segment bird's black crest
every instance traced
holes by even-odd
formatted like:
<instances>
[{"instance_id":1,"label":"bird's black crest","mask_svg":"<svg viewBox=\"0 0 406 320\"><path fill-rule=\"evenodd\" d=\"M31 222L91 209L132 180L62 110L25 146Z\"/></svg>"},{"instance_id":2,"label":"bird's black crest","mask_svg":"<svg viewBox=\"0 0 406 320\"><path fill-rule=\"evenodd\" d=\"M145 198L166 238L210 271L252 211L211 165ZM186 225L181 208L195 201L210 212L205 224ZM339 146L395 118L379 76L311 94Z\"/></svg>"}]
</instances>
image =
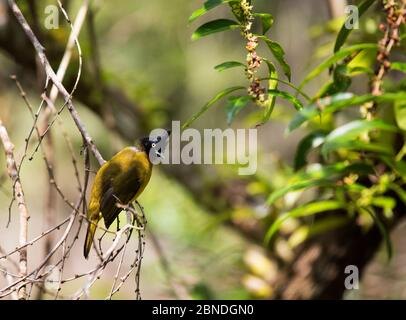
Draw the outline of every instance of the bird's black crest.
<instances>
[{"instance_id":1,"label":"bird's black crest","mask_svg":"<svg viewBox=\"0 0 406 320\"><path fill-rule=\"evenodd\" d=\"M140 139L140 143L143 150L144 151L148 154L150 154L151 149L157 150L158 154L163 152L162 147L163 147L171 132L170 130L165 130L166 132L167 133L159 136L151 137L145 137Z\"/></svg>"}]
</instances>

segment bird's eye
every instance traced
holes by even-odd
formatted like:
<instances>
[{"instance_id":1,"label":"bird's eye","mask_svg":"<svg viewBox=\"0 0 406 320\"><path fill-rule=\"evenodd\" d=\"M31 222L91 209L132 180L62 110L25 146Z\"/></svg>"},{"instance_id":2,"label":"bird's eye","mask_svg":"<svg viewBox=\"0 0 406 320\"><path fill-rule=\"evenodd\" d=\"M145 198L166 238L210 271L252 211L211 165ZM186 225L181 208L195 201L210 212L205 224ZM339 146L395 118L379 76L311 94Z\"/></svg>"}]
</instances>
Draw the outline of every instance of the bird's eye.
<instances>
[{"instance_id":1,"label":"bird's eye","mask_svg":"<svg viewBox=\"0 0 406 320\"><path fill-rule=\"evenodd\" d=\"M154 143L152 143L152 148L155 148L156 146L156 144Z\"/></svg>"}]
</instances>

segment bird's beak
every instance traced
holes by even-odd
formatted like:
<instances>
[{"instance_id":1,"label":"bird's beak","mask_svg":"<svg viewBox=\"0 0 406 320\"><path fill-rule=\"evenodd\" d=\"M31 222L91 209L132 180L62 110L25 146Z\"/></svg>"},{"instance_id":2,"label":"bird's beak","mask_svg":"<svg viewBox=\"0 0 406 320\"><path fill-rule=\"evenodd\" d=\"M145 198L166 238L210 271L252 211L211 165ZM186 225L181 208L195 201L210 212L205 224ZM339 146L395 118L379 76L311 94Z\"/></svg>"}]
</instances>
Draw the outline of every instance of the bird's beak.
<instances>
[{"instance_id":1,"label":"bird's beak","mask_svg":"<svg viewBox=\"0 0 406 320\"><path fill-rule=\"evenodd\" d=\"M157 155L163 159L165 159L165 158L161 152L160 154L160 152L155 150L156 155Z\"/></svg>"}]
</instances>

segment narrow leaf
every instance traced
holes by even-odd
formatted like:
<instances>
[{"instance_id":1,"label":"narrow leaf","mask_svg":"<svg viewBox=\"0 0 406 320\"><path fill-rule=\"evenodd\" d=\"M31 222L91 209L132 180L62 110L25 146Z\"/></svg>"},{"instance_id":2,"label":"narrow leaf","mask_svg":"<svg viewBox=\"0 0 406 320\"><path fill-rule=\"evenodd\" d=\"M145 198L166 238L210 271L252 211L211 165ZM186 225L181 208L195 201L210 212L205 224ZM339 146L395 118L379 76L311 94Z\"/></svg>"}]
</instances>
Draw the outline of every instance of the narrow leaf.
<instances>
[{"instance_id":1,"label":"narrow leaf","mask_svg":"<svg viewBox=\"0 0 406 320\"><path fill-rule=\"evenodd\" d=\"M297 113L289 124L288 131L290 132L301 126L305 122L321 114L329 114L343 109L348 107L360 105L367 102L374 101L380 103L406 100L406 92L400 92L394 93L385 93L379 96L375 96L368 94L361 96L356 96L353 94L348 92L344 93L340 93L319 99L307 106Z\"/></svg>"},{"instance_id":2,"label":"narrow leaf","mask_svg":"<svg viewBox=\"0 0 406 320\"><path fill-rule=\"evenodd\" d=\"M331 185L331 182L326 179L311 179L313 180L300 181L293 183L291 183L288 185L275 191L268 197L267 202L271 206L275 201L283 196L289 192L301 190L306 189L313 187L316 187L327 186Z\"/></svg>"},{"instance_id":3,"label":"narrow leaf","mask_svg":"<svg viewBox=\"0 0 406 320\"><path fill-rule=\"evenodd\" d=\"M400 176L404 183L405 181L406 183L406 162L402 160L397 160L392 156L382 155L378 158L382 160L383 164L384 163L393 170L396 174Z\"/></svg>"},{"instance_id":4,"label":"narrow leaf","mask_svg":"<svg viewBox=\"0 0 406 320\"><path fill-rule=\"evenodd\" d=\"M401 187L395 183L391 183L389 186L389 188L395 192L403 203L406 205L406 191Z\"/></svg>"},{"instance_id":5,"label":"narrow leaf","mask_svg":"<svg viewBox=\"0 0 406 320\"><path fill-rule=\"evenodd\" d=\"M230 93L238 90L245 89L245 87L241 86L238 86L234 87L228 88L220 92L212 99L206 104L204 105L200 111L195 114L188 120L183 124L182 129L182 130L188 127L189 126L199 117L205 112L219 100Z\"/></svg>"},{"instance_id":6,"label":"narrow leaf","mask_svg":"<svg viewBox=\"0 0 406 320\"><path fill-rule=\"evenodd\" d=\"M393 131L395 132L399 130L394 126L386 123L378 119L369 121L367 120L355 120L333 130L326 138L324 143L322 147L322 153L325 158L329 152L337 149L341 147L351 146L351 143L357 143L353 140L361 134L373 130L380 129L378 130ZM362 141L358 143L361 145Z\"/></svg>"},{"instance_id":7,"label":"narrow leaf","mask_svg":"<svg viewBox=\"0 0 406 320\"><path fill-rule=\"evenodd\" d=\"M289 93L285 91L282 91L275 89L271 90L268 90L268 94L281 97L291 102L297 110L301 110L303 107L303 105L300 100L295 97Z\"/></svg>"},{"instance_id":8,"label":"narrow leaf","mask_svg":"<svg viewBox=\"0 0 406 320\"><path fill-rule=\"evenodd\" d=\"M373 69L369 67L363 66L356 66L354 67L350 67L349 70L351 76L359 75L360 74L364 73L368 75L373 75L374 73Z\"/></svg>"},{"instance_id":9,"label":"narrow leaf","mask_svg":"<svg viewBox=\"0 0 406 320\"><path fill-rule=\"evenodd\" d=\"M281 66L283 70L284 74L285 74L289 81L291 81L291 72L290 67L286 61L285 60L285 53L283 49L280 44L276 42L271 40L265 36L257 36L265 42L275 58Z\"/></svg>"},{"instance_id":10,"label":"narrow leaf","mask_svg":"<svg viewBox=\"0 0 406 320\"><path fill-rule=\"evenodd\" d=\"M337 105L339 103L347 105L352 105L351 99L355 96L351 93L339 93L332 96L322 98L317 100L304 108L294 116L292 120L288 126L288 131L290 132L299 127L305 122L313 118L321 113L321 110L325 111L327 106Z\"/></svg>"},{"instance_id":11,"label":"narrow leaf","mask_svg":"<svg viewBox=\"0 0 406 320\"><path fill-rule=\"evenodd\" d=\"M268 89L269 90L273 90L277 89L278 85L278 80L275 80L278 78L278 74L276 69L274 65L270 60L264 59L268 67L269 72ZM269 120L274 108L276 102L276 98L275 95L270 95L268 92L268 100L265 112L263 117L263 121L265 122Z\"/></svg>"},{"instance_id":12,"label":"narrow leaf","mask_svg":"<svg viewBox=\"0 0 406 320\"><path fill-rule=\"evenodd\" d=\"M240 62L236 61L228 61L223 63L222 63L214 67L214 69L220 72L231 68L240 67L246 67L246 65Z\"/></svg>"},{"instance_id":13,"label":"narrow leaf","mask_svg":"<svg viewBox=\"0 0 406 320\"><path fill-rule=\"evenodd\" d=\"M227 122L229 126L232 122L236 114L245 107L247 106L248 102L252 100L252 97L248 96L238 96L236 97L231 97L228 99L228 103L226 107L227 115Z\"/></svg>"},{"instance_id":14,"label":"narrow leaf","mask_svg":"<svg viewBox=\"0 0 406 320\"><path fill-rule=\"evenodd\" d=\"M394 105L394 110L396 122L399 128L405 131L406 131L406 100L397 100Z\"/></svg>"},{"instance_id":15,"label":"narrow leaf","mask_svg":"<svg viewBox=\"0 0 406 320\"><path fill-rule=\"evenodd\" d=\"M390 66L391 69L394 70L400 71L404 73L406 73L406 63L398 62L392 62Z\"/></svg>"},{"instance_id":16,"label":"narrow leaf","mask_svg":"<svg viewBox=\"0 0 406 320\"><path fill-rule=\"evenodd\" d=\"M296 191L313 187L321 187L334 185L336 179L342 176L347 175L350 173L355 172L360 175L363 174L372 174L374 171L372 167L364 163L355 163L351 164L340 162L335 164L322 166L319 164L314 164L306 168L306 170L299 171L289 182L285 187L276 190L270 194L267 200L268 205L272 205L275 201L289 192Z\"/></svg>"},{"instance_id":17,"label":"narrow leaf","mask_svg":"<svg viewBox=\"0 0 406 320\"><path fill-rule=\"evenodd\" d=\"M341 202L333 200L324 200L326 201L313 202L294 209L280 216L270 227L267 232L264 240L265 244L269 244L270 241L275 233L279 230L281 226L287 219L292 218L298 218L313 215L319 213L326 212L330 211L344 208L344 206Z\"/></svg>"},{"instance_id":18,"label":"narrow leaf","mask_svg":"<svg viewBox=\"0 0 406 320\"><path fill-rule=\"evenodd\" d=\"M347 20L341 28L337 36L334 48L334 52L337 52L342 46L345 42L351 32L354 28L348 28L346 25ZM367 10L375 1L376 0L364 0L358 7L358 20Z\"/></svg>"},{"instance_id":19,"label":"narrow leaf","mask_svg":"<svg viewBox=\"0 0 406 320\"><path fill-rule=\"evenodd\" d=\"M393 249L392 248L392 243L386 226L385 225L376 214L373 208L369 207L370 208L360 208L360 210L364 210L372 217L378 228L381 233L384 240L387 252L388 261L389 260L390 260L392 256Z\"/></svg>"},{"instance_id":20,"label":"narrow leaf","mask_svg":"<svg viewBox=\"0 0 406 320\"><path fill-rule=\"evenodd\" d=\"M272 15L268 13L257 13L253 15L256 16L257 16L261 19L262 27L262 33L264 36L266 32L272 27L274 20Z\"/></svg>"},{"instance_id":21,"label":"narrow leaf","mask_svg":"<svg viewBox=\"0 0 406 320\"><path fill-rule=\"evenodd\" d=\"M263 80L268 80L273 81L271 80L278 82L278 83L282 83L288 86L294 90L296 94L299 94L308 101L310 102L312 100L309 96L294 85L290 82L283 80L277 77L267 77L263 78L260 78L261 82ZM265 59L264 59L265 61L270 62L269 60Z\"/></svg>"},{"instance_id":22,"label":"narrow leaf","mask_svg":"<svg viewBox=\"0 0 406 320\"><path fill-rule=\"evenodd\" d=\"M237 0L209 0L204 3L203 7L200 8L193 12L191 16L189 18L189 23L193 21L199 17L203 15L212 9L222 4L230 2L237 2Z\"/></svg>"},{"instance_id":23,"label":"narrow leaf","mask_svg":"<svg viewBox=\"0 0 406 320\"><path fill-rule=\"evenodd\" d=\"M309 73L302 82L299 87L300 89L311 80L317 76L323 71L331 66L337 62L345 58L355 52L363 50L368 50L377 49L377 44L373 43L362 43L364 44L359 44L347 47L338 51L331 57L326 60L320 64Z\"/></svg>"},{"instance_id":24,"label":"narrow leaf","mask_svg":"<svg viewBox=\"0 0 406 320\"><path fill-rule=\"evenodd\" d=\"M288 243L291 248L295 247L307 240L315 236L326 232L332 230L336 229L347 224L351 222L351 219L347 216L333 216L314 221L311 225L305 225L294 231L292 235L289 238Z\"/></svg>"},{"instance_id":25,"label":"narrow leaf","mask_svg":"<svg viewBox=\"0 0 406 320\"><path fill-rule=\"evenodd\" d=\"M294 170L296 171L300 169L305 166L307 162L306 158L310 150L319 146L323 143L326 135L326 132L318 130L310 133L301 140L297 148L297 149L294 161Z\"/></svg>"},{"instance_id":26,"label":"narrow leaf","mask_svg":"<svg viewBox=\"0 0 406 320\"><path fill-rule=\"evenodd\" d=\"M201 26L194 32L192 36L192 40L196 40L203 37L211 34L234 29L241 27L239 23L235 21L226 19L217 19L219 20L214 20L206 23Z\"/></svg>"},{"instance_id":27,"label":"narrow leaf","mask_svg":"<svg viewBox=\"0 0 406 320\"><path fill-rule=\"evenodd\" d=\"M340 149L352 150L372 152L377 153L381 155L387 155L394 156L394 151L392 146L380 143L374 143L358 140L354 140L348 139L350 140L344 140L333 144L329 144L328 147L322 149L323 155L326 156L330 152Z\"/></svg>"}]
</instances>

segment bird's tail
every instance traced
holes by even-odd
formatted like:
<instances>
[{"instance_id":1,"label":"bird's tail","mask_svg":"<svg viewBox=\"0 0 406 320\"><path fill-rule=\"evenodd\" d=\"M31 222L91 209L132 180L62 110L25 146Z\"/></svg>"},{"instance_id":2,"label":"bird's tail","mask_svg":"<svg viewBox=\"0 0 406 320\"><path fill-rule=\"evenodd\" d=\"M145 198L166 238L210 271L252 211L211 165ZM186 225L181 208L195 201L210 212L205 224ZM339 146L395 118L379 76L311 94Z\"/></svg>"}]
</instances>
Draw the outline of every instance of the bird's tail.
<instances>
[{"instance_id":1,"label":"bird's tail","mask_svg":"<svg viewBox=\"0 0 406 320\"><path fill-rule=\"evenodd\" d=\"M87 230L86 237L84 245L84 256L87 260L91 247L92 247L93 240L97 227L97 223L94 222L94 221L90 221Z\"/></svg>"}]
</instances>

